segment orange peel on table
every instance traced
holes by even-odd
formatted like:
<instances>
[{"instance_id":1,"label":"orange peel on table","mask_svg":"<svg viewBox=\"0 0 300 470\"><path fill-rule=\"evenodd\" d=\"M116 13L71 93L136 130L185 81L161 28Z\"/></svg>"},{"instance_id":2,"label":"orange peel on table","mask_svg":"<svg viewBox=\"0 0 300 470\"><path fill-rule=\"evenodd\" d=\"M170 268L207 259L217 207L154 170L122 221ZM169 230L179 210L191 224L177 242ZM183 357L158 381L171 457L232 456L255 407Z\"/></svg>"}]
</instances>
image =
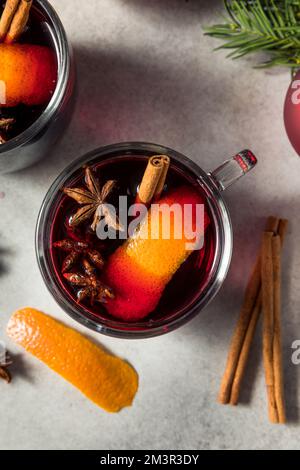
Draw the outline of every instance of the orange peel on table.
<instances>
[{"instance_id":1,"label":"orange peel on table","mask_svg":"<svg viewBox=\"0 0 300 470\"><path fill-rule=\"evenodd\" d=\"M22 104L30 106L48 104L55 89L57 78L57 66L55 54L49 47L27 44L14 44L10 45L4 44L0 44L0 81L4 89L1 95L4 95L4 100L1 99L0 105L4 107L13 107Z\"/></svg>"},{"instance_id":2,"label":"orange peel on table","mask_svg":"<svg viewBox=\"0 0 300 470\"><path fill-rule=\"evenodd\" d=\"M37 310L30 308L25 308L17 311L13 314L8 324L7 331L9 337L76 387L88 398L108 412L118 412L124 407L131 405L138 388L138 376L135 370L126 362L110 354L78 332L47 315Z\"/></svg>"}]
</instances>

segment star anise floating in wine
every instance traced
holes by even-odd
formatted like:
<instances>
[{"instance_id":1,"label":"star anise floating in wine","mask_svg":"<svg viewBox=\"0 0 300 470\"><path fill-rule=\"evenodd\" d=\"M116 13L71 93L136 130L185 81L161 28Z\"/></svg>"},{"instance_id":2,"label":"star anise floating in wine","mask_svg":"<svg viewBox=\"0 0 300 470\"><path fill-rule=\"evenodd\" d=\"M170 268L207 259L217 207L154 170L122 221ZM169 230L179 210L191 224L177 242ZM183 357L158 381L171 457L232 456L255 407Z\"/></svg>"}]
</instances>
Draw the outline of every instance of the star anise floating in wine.
<instances>
[{"instance_id":1,"label":"star anise floating in wine","mask_svg":"<svg viewBox=\"0 0 300 470\"><path fill-rule=\"evenodd\" d=\"M95 268L84 258L83 265L84 274L79 272L69 273L64 274L65 279L73 285L81 288L77 293L78 302L81 302L87 298L89 298L92 306L96 302L105 303L108 298L114 298L114 294L111 288L102 283L97 277Z\"/></svg>"},{"instance_id":2,"label":"star anise floating in wine","mask_svg":"<svg viewBox=\"0 0 300 470\"><path fill-rule=\"evenodd\" d=\"M112 290L101 281L97 273L98 270L102 270L104 263L102 255L98 249L99 243L95 245L88 238L81 234L79 239L74 239L71 234L69 238L55 242L52 246L67 253L61 268L64 279L72 285L79 288L77 292L77 299L79 303L89 299L92 306L96 302L104 303L110 298L114 298L114 294ZM116 180L109 180L101 187L99 181L91 168L88 165L85 169L85 187L63 188L65 194L73 199L82 206L77 211L67 222L75 235L75 228L82 223L92 219L91 230L95 232L100 221L104 217L106 225L116 230L124 230L117 217L114 210L107 202L109 196L116 186Z\"/></svg>"},{"instance_id":3,"label":"star anise floating in wine","mask_svg":"<svg viewBox=\"0 0 300 470\"><path fill-rule=\"evenodd\" d=\"M2 144L6 143L8 139L7 134L11 129L12 128L16 121L14 118L0 118L0 144Z\"/></svg>"},{"instance_id":4,"label":"star anise floating in wine","mask_svg":"<svg viewBox=\"0 0 300 470\"><path fill-rule=\"evenodd\" d=\"M92 230L96 231L98 225L103 216L104 217L106 224L110 227L118 231L123 231L124 229L120 223L115 213L112 213L111 209L107 203L107 199L117 184L115 180L108 180L101 188L99 181L95 176L91 168L88 165L85 169L85 178L86 188L63 188L64 193L73 199L82 206L71 218L70 225L74 227L93 217L93 221L91 226Z\"/></svg>"},{"instance_id":5,"label":"star anise floating in wine","mask_svg":"<svg viewBox=\"0 0 300 470\"><path fill-rule=\"evenodd\" d=\"M97 277L96 268L102 269L104 265L104 259L99 251L90 247L89 243L81 240L64 239L53 244L54 247L66 252L69 253L64 260L62 264L62 272L65 279L74 286L80 287L77 293L77 298L78 302L81 302L88 298L92 306L96 302L105 303L107 298L115 298L112 289L102 283ZM75 265L80 263L80 260L83 268L83 273L78 270L73 272L69 272Z\"/></svg>"},{"instance_id":6,"label":"star anise floating in wine","mask_svg":"<svg viewBox=\"0 0 300 470\"><path fill-rule=\"evenodd\" d=\"M89 259L97 268L102 269L104 265L104 260L100 252L90 247L88 243L82 240L63 239L65 240L56 241L53 245L54 247L66 252L69 253L64 260L62 266L62 273L65 273L71 269L79 260L83 256Z\"/></svg>"}]
</instances>

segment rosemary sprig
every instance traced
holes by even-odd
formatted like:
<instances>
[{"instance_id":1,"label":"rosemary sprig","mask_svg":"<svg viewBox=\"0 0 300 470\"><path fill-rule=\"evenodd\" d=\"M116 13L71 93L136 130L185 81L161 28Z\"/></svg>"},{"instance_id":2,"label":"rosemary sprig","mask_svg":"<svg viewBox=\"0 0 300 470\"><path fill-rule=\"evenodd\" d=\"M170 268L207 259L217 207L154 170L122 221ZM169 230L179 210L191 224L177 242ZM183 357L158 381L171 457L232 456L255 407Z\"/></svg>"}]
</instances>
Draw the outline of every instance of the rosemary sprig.
<instances>
[{"instance_id":1,"label":"rosemary sprig","mask_svg":"<svg viewBox=\"0 0 300 470\"><path fill-rule=\"evenodd\" d=\"M226 40L223 44L215 49L233 49L227 56L236 59L257 52L266 52L268 56L267 60L258 64L257 67L263 68L277 66L285 66L290 68L294 72L300 68L300 0L225 0L224 2L227 13L224 23L205 28L205 34L216 38Z\"/></svg>"}]
</instances>

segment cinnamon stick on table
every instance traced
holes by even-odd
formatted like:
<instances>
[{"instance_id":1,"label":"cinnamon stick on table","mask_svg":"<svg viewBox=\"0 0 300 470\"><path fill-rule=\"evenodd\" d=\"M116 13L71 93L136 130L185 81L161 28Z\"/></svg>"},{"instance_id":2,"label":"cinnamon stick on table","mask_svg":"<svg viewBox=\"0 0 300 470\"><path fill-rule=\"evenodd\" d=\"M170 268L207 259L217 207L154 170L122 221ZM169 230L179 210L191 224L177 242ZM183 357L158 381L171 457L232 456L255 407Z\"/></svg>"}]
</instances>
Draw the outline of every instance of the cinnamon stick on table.
<instances>
[{"instance_id":1,"label":"cinnamon stick on table","mask_svg":"<svg viewBox=\"0 0 300 470\"><path fill-rule=\"evenodd\" d=\"M260 286L260 261L258 258L254 266L252 274L246 288L245 295L236 327L230 345L225 369L222 380L218 398L219 403L224 404L229 403L232 385L235 375L237 366L244 340L250 320L251 315Z\"/></svg>"},{"instance_id":2,"label":"cinnamon stick on table","mask_svg":"<svg viewBox=\"0 0 300 470\"><path fill-rule=\"evenodd\" d=\"M218 401L222 404L230 403L234 405L238 403L239 392L252 341L255 331L256 324L261 310L261 299L260 295L261 283L261 252L259 251L252 273L246 288L244 299L236 327L230 345L224 374L222 380L218 397ZM275 233L278 229L279 219L274 217L269 217L266 225L266 229Z\"/></svg>"},{"instance_id":3,"label":"cinnamon stick on table","mask_svg":"<svg viewBox=\"0 0 300 470\"><path fill-rule=\"evenodd\" d=\"M276 423L278 422L278 413L275 398L275 386L273 360L273 340L274 318L274 294L273 271L272 241L273 233L264 231L262 245L262 294L263 316L263 354L265 374L268 402L269 418L271 422Z\"/></svg>"},{"instance_id":4,"label":"cinnamon stick on table","mask_svg":"<svg viewBox=\"0 0 300 470\"><path fill-rule=\"evenodd\" d=\"M271 238L271 250L273 271L271 278L270 274L262 270L262 276L263 298L263 314L264 318L263 337L263 347L265 371L267 390L269 414L270 421L276 423L285 423L286 419L285 414L285 409L283 385L282 348L281 339L281 250L287 229L288 221L282 218L279 224L278 235ZM267 291L269 287L269 282L271 282L273 287L273 300L267 299ZM269 242L266 250L270 250ZM269 310L272 303L272 311ZM266 234L263 238L267 238Z\"/></svg>"},{"instance_id":5,"label":"cinnamon stick on table","mask_svg":"<svg viewBox=\"0 0 300 470\"><path fill-rule=\"evenodd\" d=\"M229 401L231 405L237 405L242 381L255 332L257 323L261 312L262 302L261 288L257 297L249 324L240 354L233 382ZM275 235L277 231L280 241L278 249L282 250L284 240L286 233L288 222L285 218L279 220L271 216L268 220L266 227L266 231L272 231ZM280 399L280 396L283 397L282 386L283 379L282 378L282 363L280 359L281 353L280 318L280 310L277 310L277 320L278 338L280 335L280 340L276 347L277 361L281 368L281 372L278 371L279 377L278 382L275 378L275 386L281 381L281 391L276 392L279 394L278 400L283 402L283 398ZM278 294L281 286L277 284L274 288L274 300ZM280 305L280 296L277 299L277 305ZM274 268L274 277L275 275L275 266Z\"/></svg>"},{"instance_id":6,"label":"cinnamon stick on table","mask_svg":"<svg viewBox=\"0 0 300 470\"><path fill-rule=\"evenodd\" d=\"M239 398L241 385L250 352L251 347L255 333L257 324L261 311L262 298L261 294L261 290L260 290L253 308L252 314L245 336L238 361L232 385L230 397L229 402L232 405L237 405Z\"/></svg>"},{"instance_id":7,"label":"cinnamon stick on table","mask_svg":"<svg viewBox=\"0 0 300 470\"><path fill-rule=\"evenodd\" d=\"M243 344L238 363L233 383L231 392L230 401L229 401L231 405L237 405L239 397L241 385L250 351L251 345L255 334L257 323L261 312L262 302L261 286L252 312L251 317ZM284 239L286 226L287 221L273 217L269 217L266 226L265 231L269 231L275 233L280 230L281 248ZM261 264L261 252L259 256Z\"/></svg>"},{"instance_id":8,"label":"cinnamon stick on table","mask_svg":"<svg viewBox=\"0 0 300 470\"><path fill-rule=\"evenodd\" d=\"M273 359L274 381L274 388L275 400L279 423L285 423L286 420L285 411L283 383L282 347L281 334L281 260L281 242L280 235L278 235L273 237L272 242L273 267L274 283L274 299L273 312L274 316L273 321Z\"/></svg>"}]
</instances>

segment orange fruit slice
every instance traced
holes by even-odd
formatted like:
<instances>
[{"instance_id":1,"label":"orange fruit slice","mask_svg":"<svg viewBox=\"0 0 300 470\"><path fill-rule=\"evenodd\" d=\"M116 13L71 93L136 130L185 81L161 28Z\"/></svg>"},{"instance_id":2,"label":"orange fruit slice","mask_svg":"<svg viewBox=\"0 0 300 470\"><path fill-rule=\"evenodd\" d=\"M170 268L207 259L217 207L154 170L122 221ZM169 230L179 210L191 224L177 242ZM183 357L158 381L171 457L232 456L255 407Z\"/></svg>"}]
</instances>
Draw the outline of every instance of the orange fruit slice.
<instances>
[{"instance_id":1,"label":"orange fruit slice","mask_svg":"<svg viewBox=\"0 0 300 470\"><path fill-rule=\"evenodd\" d=\"M156 204L152 205L146 216L133 235L110 256L105 272L105 281L113 290L115 294L114 299L109 299L105 306L110 314L125 321L139 321L155 310L166 287L175 273L191 254L193 250L191 241L195 241L203 235L206 228L210 222L208 214L204 211L204 219L197 217L197 206L205 207L205 199L191 186L181 186L171 191ZM172 209L177 208L179 217L172 214ZM169 228L169 233L162 230L165 221L165 228ZM187 212L188 220L185 214L188 206L192 212Z\"/></svg>"},{"instance_id":2,"label":"orange fruit slice","mask_svg":"<svg viewBox=\"0 0 300 470\"><path fill-rule=\"evenodd\" d=\"M57 76L57 67L56 58L53 51L49 47L26 44L14 44L12 45L0 44L0 72L1 100L0 105L4 107L11 107L23 104L31 106L47 104L50 100L56 86Z\"/></svg>"},{"instance_id":3,"label":"orange fruit slice","mask_svg":"<svg viewBox=\"0 0 300 470\"><path fill-rule=\"evenodd\" d=\"M124 407L131 405L138 388L138 376L134 369L126 362L109 354L78 332L47 315L32 308L25 308L15 312L8 323L7 332L10 338L20 345L76 387L87 397L100 407L110 412L117 412Z\"/></svg>"}]
</instances>

